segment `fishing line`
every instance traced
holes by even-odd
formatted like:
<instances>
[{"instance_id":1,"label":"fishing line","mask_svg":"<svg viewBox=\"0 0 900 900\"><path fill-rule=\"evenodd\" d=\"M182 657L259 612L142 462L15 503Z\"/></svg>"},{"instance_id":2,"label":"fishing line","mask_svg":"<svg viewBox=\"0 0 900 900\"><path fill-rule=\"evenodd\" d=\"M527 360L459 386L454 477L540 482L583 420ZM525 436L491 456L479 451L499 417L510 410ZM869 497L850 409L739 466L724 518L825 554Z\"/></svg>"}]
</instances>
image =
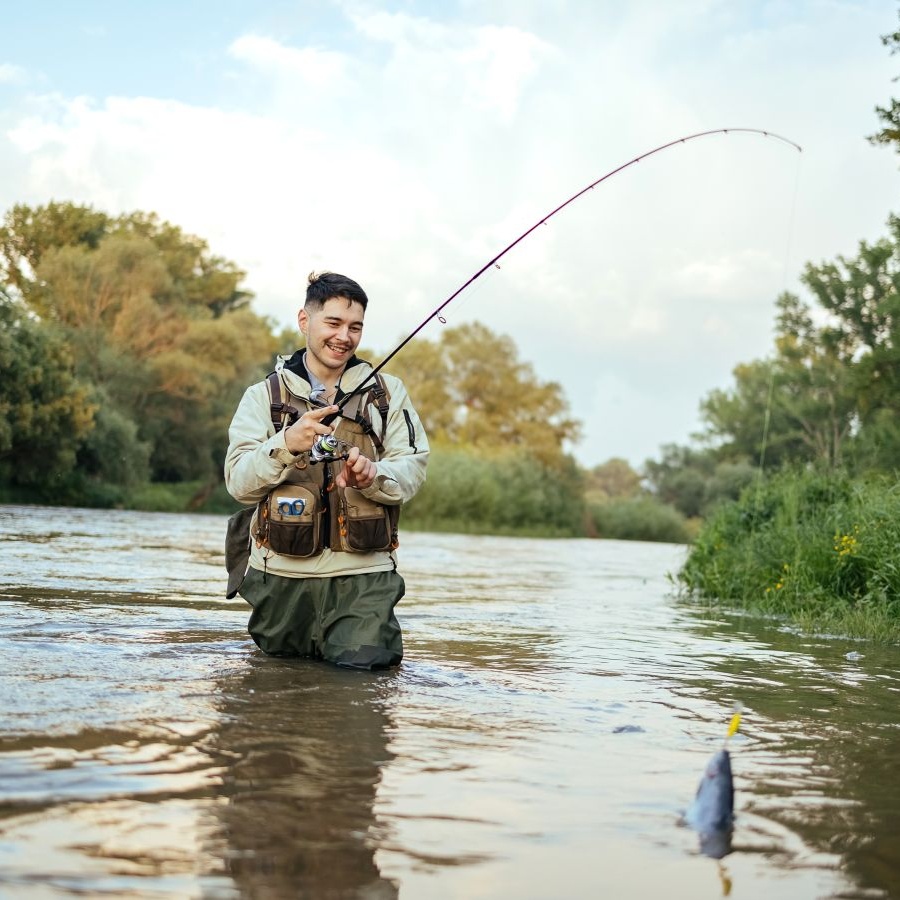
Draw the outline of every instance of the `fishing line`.
<instances>
[{"instance_id":1,"label":"fishing line","mask_svg":"<svg viewBox=\"0 0 900 900\"><path fill-rule=\"evenodd\" d=\"M459 302L455 305L455 312L457 317L461 314L464 309L475 299L482 295L485 290L490 287L501 273L501 267L499 263L495 263L485 274L478 284L473 285L470 291L467 292L466 296L460 298ZM448 316L442 313L434 317L443 325L448 325ZM502 269L506 270L506 263Z\"/></svg>"},{"instance_id":2,"label":"fishing line","mask_svg":"<svg viewBox=\"0 0 900 900\"><path fill-rule=\"evenodd\" d=\"M683 136L660 145L633 158L611 170L574 194L551 211L543 216L480 268L442 302L383 359L354 390L345 395L338 405L341 409L369 383L380 370L395 356L434 318L445 321L440 314L457 297L522 241L560 212L578 199L604 182L643 160L673 147L706 137L719 134L725 135L741 133L771 138L793 147L800 153L803 149L791 139L763 129L738 127L713 129ZM326 424L335 418L339 412L322 420Z\"/></svg>"},{"instance_id":3,"label":"fishing line","mask_svg":"<svg viewBox=\"0 0 900 900\"><path fill-rule=\"evenodd\" d=\"M767 450L774 394L776 365L777 359L773 357L769 370L769 376L762 434L756 481L755 511L758 516L760 506L765 457ZM788 226L785 243L785 253L782 276L782 294L787 291L788 269L791 255L801 171L802 156L798 160L795 172L794 186L788 219ZM753 529L757 525L754 518Z\"/></svg>"}]
</instances>

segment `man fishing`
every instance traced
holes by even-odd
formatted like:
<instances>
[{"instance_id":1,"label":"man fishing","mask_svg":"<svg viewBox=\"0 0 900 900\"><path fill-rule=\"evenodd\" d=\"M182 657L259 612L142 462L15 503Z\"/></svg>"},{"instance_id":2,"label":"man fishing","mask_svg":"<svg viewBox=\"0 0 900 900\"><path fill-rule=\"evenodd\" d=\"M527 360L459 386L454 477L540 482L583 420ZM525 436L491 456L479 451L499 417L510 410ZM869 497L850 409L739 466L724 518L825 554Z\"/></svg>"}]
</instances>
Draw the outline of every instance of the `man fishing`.
<instances>
[{"instance_id":1,"label":"man fishing","mask_svg":"<svg viewBox=\"0 0 900 900\"><path fill-rule=\"evenodd\" d=\"M368 298L359 284L341 274L310 274L305 303L297 317L307 347L276 361L275 372L247 389L231 422L224 480L231 495L241 503L256 505L252 515L238 514L237 518L250 521L249 569L245 547L239 566L230 565L229 597L238 590L252 607L247 631L267 654L321 658L343 666L368 669L395 666L403 659L402 634L393 610L405 591L396 563L397 525L400 505L411 499L424 481L429 450L425 431L400 379L375 372L370 364L354 355L361 339Z\"/></svg>"}]
</instances>

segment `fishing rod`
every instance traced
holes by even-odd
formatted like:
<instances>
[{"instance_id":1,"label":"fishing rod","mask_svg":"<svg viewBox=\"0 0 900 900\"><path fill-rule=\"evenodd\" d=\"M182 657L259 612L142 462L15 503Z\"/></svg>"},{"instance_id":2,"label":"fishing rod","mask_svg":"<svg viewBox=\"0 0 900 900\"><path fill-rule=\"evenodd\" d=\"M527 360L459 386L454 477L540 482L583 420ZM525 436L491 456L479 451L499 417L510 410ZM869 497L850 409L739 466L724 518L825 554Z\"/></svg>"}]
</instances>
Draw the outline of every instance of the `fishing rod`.
<instances>
[{"instance_id":1,"label":"fishing rod","mask_svg":"<svg viewBox=\"0 0 900 900\"><path fill-rule=\"evenodd\" d=\"M574 194L550 212L543 216L480 268L437 307L375 367L357 387L345 395L337 404L340 410L355 396L360 393L383 367L392 359L435 318L444 321L440 314L451 302L508 253L531 234L572 203L605 181L643 160L680 144L717 134L745 133L771 138L789 145L802 153L802 147L791 139L766 130L754 128L718 128L687 135L660 145L635 157L613 169ZM339 412L322 420L326 425L338 416Z\"/></svg>"}]
</instances>

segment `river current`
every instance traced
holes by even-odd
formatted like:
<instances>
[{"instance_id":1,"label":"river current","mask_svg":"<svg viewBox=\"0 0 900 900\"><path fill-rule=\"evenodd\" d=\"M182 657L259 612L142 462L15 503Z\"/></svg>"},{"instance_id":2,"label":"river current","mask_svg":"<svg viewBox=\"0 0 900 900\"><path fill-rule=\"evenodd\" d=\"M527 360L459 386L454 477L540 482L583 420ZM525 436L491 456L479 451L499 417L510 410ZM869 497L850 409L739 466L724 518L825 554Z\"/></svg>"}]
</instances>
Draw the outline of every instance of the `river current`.
<instances>
[{"instance_id":1,"label":"river current","mask_svg":"<svg viewBox=\"0 0 900 900\"><path fill-rule=\"evenodd\" d=\"M288 898L517 898L867 898L900 897L900 647L799 634L775 622L714 610L678 599L671 577L687 552L680 546L595 540L546 540L403 533L399 557L408 595L398 608L407 654L399 670L374 674L264 657L245 633L248 606L224 596L224 517L5 506L0 518L0 898ZM736 794L731 852L717 860L702 853L697 834L680 823L709 758L722 746L735 701L744 704L742 727L729 742Z\"/></svg>"}]
</instances>

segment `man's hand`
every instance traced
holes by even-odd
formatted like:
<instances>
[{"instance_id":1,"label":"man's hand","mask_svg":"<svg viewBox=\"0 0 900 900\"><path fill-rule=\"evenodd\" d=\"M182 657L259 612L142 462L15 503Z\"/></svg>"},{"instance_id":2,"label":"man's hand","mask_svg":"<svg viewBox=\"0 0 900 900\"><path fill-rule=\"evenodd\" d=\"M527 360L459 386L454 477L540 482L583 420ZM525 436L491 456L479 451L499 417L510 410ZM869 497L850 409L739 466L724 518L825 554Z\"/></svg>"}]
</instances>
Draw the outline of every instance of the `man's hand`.
<instances>
[{"instance_id":1,"label":"man's hand","mask_svg":"<svg viewBox=\"0 0 900 900\"><path fill-rule=\"evenodd\" d=\"M334 480L339 487L350 487L362 490L370 486L374 481L377 471L375 463L360 453L359 448L352 446L342 468Z\"/></svg>"},{"instance_id":2,"label":"man's hand","mask_svg":"<svg viewBox=\"0 0 900 900\"><path fill-rule=\"evenodd\" d=\"M291 453L296 454L310 450L318 436L332 433L332 427L323 424L321 420L325 417L338 411L339 406L333 405L327 407L317 408L307 411L293 424L285 430L285 445Z\"/></svg>"}]
</instances>

